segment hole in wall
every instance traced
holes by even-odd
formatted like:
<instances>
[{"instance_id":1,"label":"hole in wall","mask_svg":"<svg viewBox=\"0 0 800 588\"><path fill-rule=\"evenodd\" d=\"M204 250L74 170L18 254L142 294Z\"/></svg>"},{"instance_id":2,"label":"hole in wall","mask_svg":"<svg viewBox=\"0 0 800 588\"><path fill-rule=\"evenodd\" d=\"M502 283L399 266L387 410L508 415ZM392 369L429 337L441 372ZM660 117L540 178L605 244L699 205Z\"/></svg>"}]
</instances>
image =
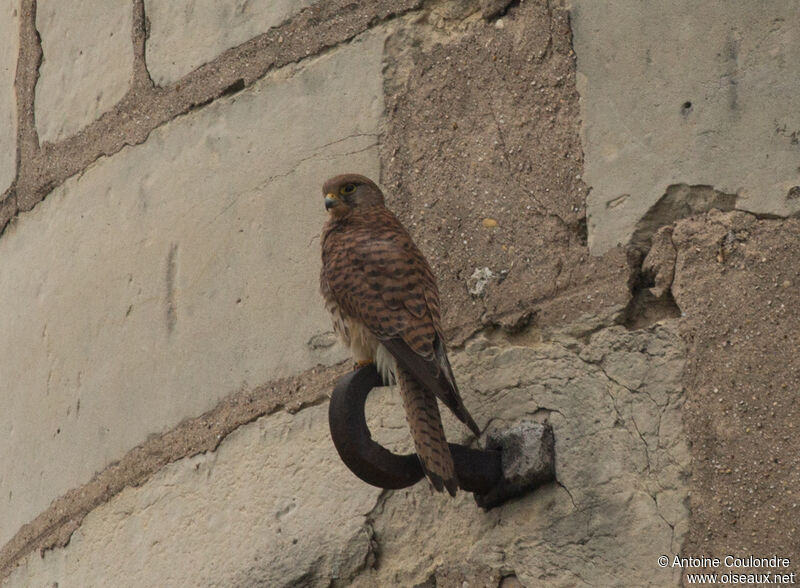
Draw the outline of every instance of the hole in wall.
<instances>
[{"instance_id":1,"label":"hole in wall","mask_svg":"<svg viewBox=\"0 0 800 588\"><path fill-rule=\"evenodd\" d=\"M631 280L629 286L631 294L631 299L622 315L620 322L629 330L637 330L646 328L664 319L671 318L677 318L681 316L681 311L673 296L672 292L668 289L657 297L651 289L655 286L655 275L641 269L645 255L643 251L629 250L629 263L633 264L637 269Z\"/></svg>"},{"instance_id":2,"label":"hole in wall","mask_svg":"<svg viewBox=\"0 0 800 588\"><path fill-rule=\"evenodd\" d=\"M587 221L585 216L578 221L577 228L577 234L579 241L581 245L586 246L588 242L588 234Z\"/></svg>"},{"instance_id":3,"label":"hole in wall","mask_svg":"<svg viewBox=\"0 0 800 588\"><path fill-rule=\"evenodd\" d=\"M645 253L649 251L652 241L652 236L663 226L671 224L677 220L697 214L703 213L715 208L724 211L735 210L738 195L721 192L708 185L673 184L669 186L663 196L655 203L651 207L637 223L633 234L629 243L631 247Z\"/></svg>"},{"instance_id":4,"label":"hole in wall","mask_svg":"<svg viewBox=\"0 0 800 588\"><path fill-rule=\"evenodd\" d=\"M685 116L686 116L692 111L693 107L693 105L691 101L685 101L681 106L681 114Z\"/></svg>"},{"instance_id":5,"label":"hole in wall","mask_svg":"<svg viewBox=\"0 0 800 588\"><path fill-rule=\"evenodd\" d=\"M667 290L662 296L657 298L650 292L649 288L642 288L635 291L631 300L624 313L622 324L629 330L637 330L646 328L662 320L670 318L677 318L681 317L681 312L671 292Z\"/></svg>"},{"instance_id":6,"label":"hole in wall","mask_svg":"<svg viewBox=\"0 0 800 588\"><path fill-rule=\"evenodd\" d=\"M227 87L223 90L220 96L227 96L238 92L245 88L245 82L243 78L239 78Z\"/></svg>"}]
</instances>

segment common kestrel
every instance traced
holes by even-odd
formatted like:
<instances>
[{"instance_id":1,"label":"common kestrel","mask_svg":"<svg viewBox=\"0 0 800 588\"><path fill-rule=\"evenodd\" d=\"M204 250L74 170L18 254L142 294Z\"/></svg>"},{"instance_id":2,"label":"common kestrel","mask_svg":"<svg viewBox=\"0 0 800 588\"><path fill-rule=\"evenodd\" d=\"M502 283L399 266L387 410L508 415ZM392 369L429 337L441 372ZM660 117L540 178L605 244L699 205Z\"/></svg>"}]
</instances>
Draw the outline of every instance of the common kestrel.
<instances>
[{"instance_id":1,"label":"common kestrel","mask_svg":"<svg viewBox=\"0 0 800 588\"><path fill-rule=\"evenodd\" d=\"M396 216L385 207L384 195L374 182L362 175L346 174L333 177L324 183L323 192L329 217L323 228L321 244L322 250L321 291L332 317L335 331L350 349L355 362L360 365L374 362L387 385L395 379L399 386L416 451L428 478L437 491L445 489L453 496L458 488L458 480L444 433L437 403L437 396L477 436L481 432L466 409L460 396L448 358L440 320L440 300L435 278L428 263Z\"/></svg>"}]
</instances>

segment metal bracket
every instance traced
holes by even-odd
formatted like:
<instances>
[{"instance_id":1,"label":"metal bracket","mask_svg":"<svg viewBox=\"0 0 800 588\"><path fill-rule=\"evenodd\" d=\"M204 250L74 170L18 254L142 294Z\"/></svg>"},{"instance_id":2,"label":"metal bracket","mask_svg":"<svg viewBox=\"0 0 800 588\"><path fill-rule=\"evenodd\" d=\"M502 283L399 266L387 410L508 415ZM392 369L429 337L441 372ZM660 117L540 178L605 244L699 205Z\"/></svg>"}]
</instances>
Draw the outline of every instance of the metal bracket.
<instances>
[{"instance_id":1,"label":"metal bracket","mask_svg":"<svg viewBox=\"0 0 800 588\"><path fill-rule=\"evenodd\" d=\"M488 436L489 449L476 449L453 443L449 444L460 486L464 490L474 493L477 504L487 510L553 479L554 475L553 433L549 424L522 421L511 427L508 434L495 432ZM367 365L340 378L333 392L329 407L329 421L332 440L343 462L362 481L381 488L398 489L409 487L421 480L424 474L416 454L399 455L390 452L372 439L365 417L365 403L370 390L384 385L374 365Z\"/></svg>"}]
</instances>

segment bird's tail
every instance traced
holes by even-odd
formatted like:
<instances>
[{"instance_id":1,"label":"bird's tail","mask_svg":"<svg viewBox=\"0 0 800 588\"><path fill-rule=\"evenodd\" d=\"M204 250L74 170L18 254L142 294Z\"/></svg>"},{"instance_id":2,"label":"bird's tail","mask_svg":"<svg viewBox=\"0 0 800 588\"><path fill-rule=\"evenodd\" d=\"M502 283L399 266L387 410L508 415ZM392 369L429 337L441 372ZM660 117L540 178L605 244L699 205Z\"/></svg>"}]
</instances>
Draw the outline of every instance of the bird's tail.
<instances>
[{"instance_id":1,"label":"bird's tail","mask_svg":"<svg viewBox=\"0 0 800 588\"><path fill-rule=\"evenodd\" d=\"M441 492L444 488L454 497L458 486L458 482L452 457L445 437L436 397L416 381L408 372L398 365L396 369L396 375L416 450L426 475L436 490Z\"/></svg>"}]
</instances>

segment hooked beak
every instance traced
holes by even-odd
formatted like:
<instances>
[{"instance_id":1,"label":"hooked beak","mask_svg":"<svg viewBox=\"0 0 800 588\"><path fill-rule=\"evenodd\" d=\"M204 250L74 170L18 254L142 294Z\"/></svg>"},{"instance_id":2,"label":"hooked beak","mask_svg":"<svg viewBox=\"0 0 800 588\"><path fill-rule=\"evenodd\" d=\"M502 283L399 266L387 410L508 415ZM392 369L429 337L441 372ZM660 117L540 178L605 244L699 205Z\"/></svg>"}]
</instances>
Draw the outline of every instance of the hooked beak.
<instances>
[{"instance_id":1,"label":"hooked beak","mask_svg":"<svg viewBox=\"0 0 800 588\"><path fill-rule=\"evenodd\" d=\"M329 210L334 207L340 204L341 201L338 195L333 193L327 193L324 200L326 210Z\"/></svg>"}]
</instances>

